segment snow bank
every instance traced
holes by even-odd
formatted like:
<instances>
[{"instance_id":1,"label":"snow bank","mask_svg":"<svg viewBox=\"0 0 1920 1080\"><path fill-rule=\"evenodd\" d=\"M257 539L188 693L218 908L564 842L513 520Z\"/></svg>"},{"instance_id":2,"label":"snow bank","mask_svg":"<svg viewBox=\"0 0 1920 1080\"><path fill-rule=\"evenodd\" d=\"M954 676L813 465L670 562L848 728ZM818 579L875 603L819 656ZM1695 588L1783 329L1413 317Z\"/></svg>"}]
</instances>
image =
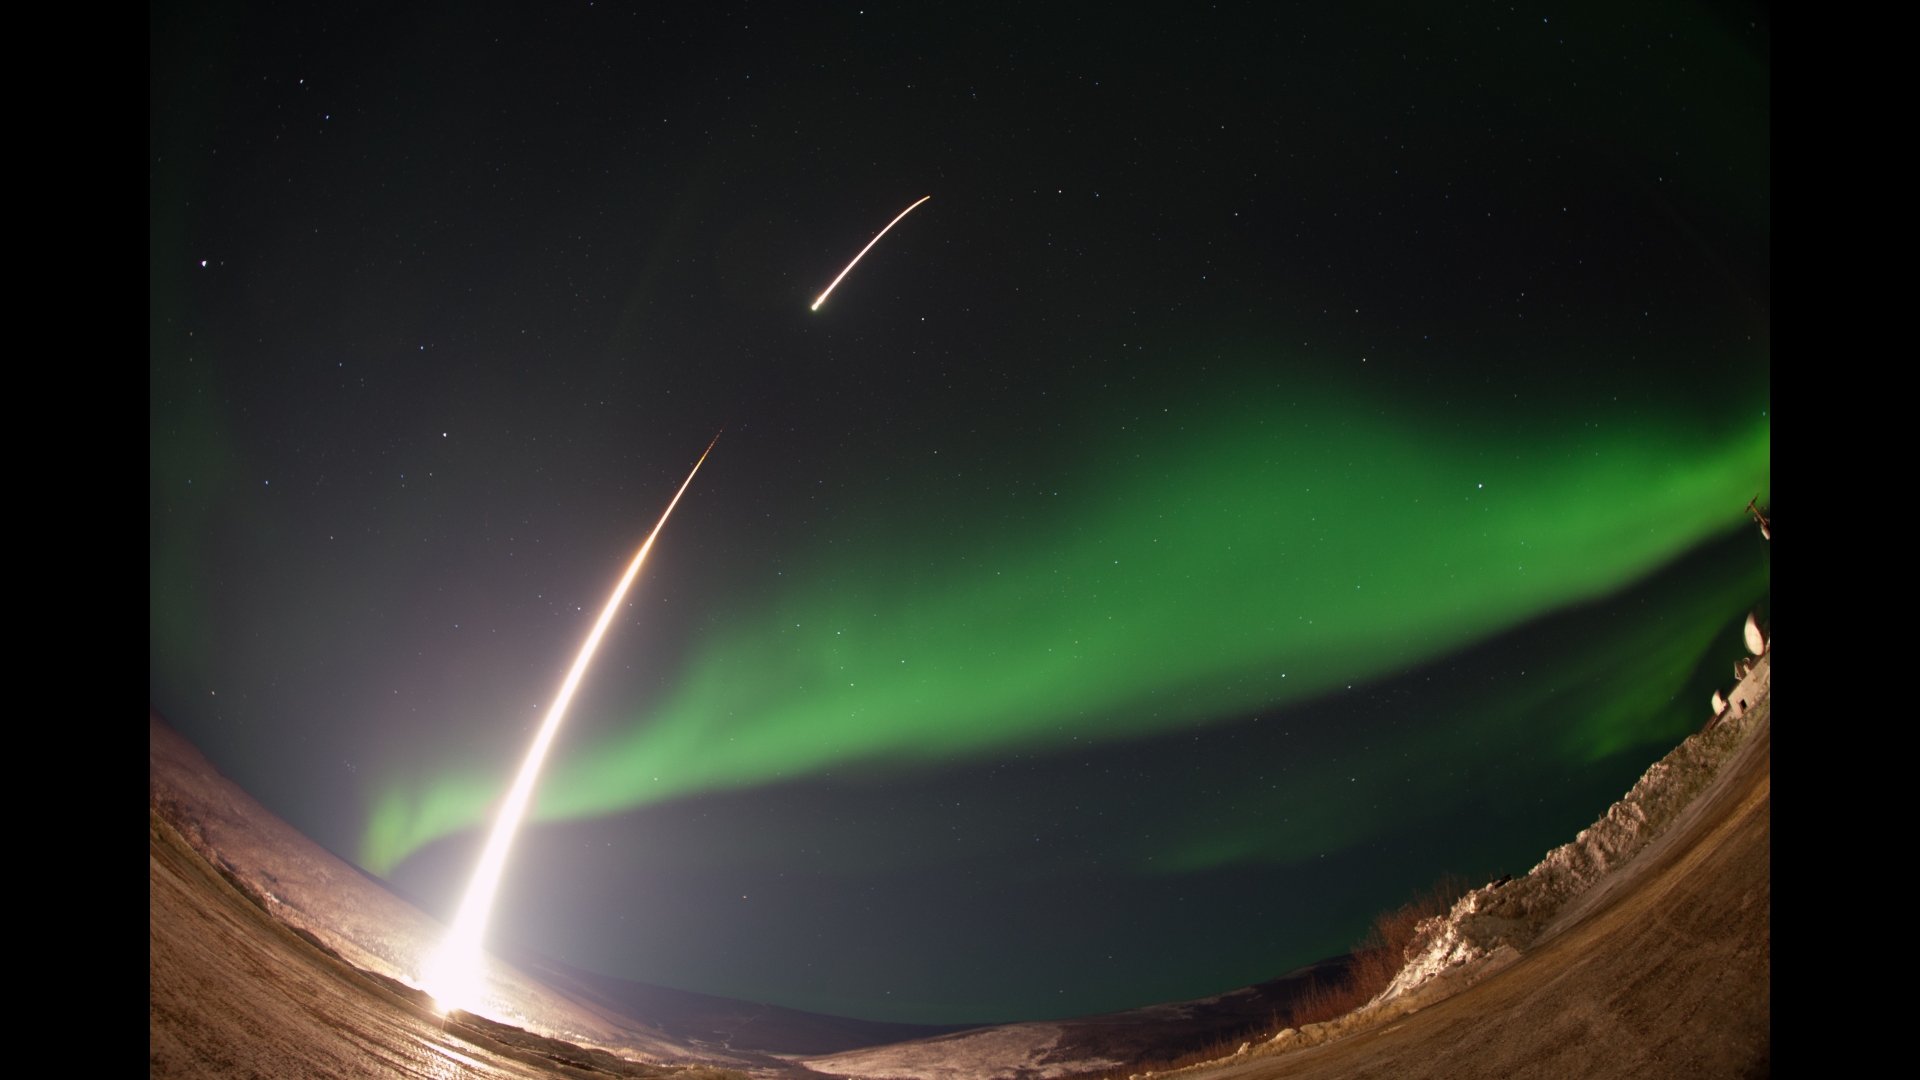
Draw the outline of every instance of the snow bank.
<instances>
[{"instance_id":1,"label":"snow bank","mask_svg":"<svg viewBox=\"0 0 1920 1080\"><path fill-rule=\"evenodd\" d=\"M1609 874L1641 853L1672 825L1730 761L1767 710L1732 707L1707 730L1690 737L1646 771L1630 792L1570 843L1552 851L1524 877L1476 890L1459 900L1448 914L1422 922L1403 971L1367 1009L1411 995L1440 979L1451 982L1485 976L1490 961L1501 967L1532 946L1553 920ZM1758 658L1733 695L1737 701L1761 703L1770 693L1770 652Z\"/></svg>"}]
</instances>

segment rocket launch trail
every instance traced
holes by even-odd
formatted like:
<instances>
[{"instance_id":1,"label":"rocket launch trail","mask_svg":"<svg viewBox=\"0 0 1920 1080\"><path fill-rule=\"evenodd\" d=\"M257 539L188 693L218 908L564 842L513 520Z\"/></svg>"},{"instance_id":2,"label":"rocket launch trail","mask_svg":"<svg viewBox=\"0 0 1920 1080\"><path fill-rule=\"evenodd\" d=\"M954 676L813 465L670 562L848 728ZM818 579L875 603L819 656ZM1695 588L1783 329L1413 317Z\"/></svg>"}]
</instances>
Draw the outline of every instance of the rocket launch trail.
<instances>
[{"instance_id":1,"label":"rocket launch trail","mask_svg":"<svg viewBox=\"0 0 1920 1080\"><path fill-rule=\"evenodd\" d=\"M809 309L817 312L834 289L874 245L893 227L909 213L923 203L929 200L931 196L925 196L915 202L900 213L867 244L816 299Z\"/></svg>"},{"instance_id":2,"label":"rocket launch trail","mask_svg":"<svg viewBox=\"0 0 1920 1080\"><path fill-rule=\"evenodd\" d=\"M630 588L660 532L717 441L719 434L699 458L618 582L567 675L495 819L491 833L449 933L422 973L423 986L443 1009L461 1008L479 1012L483 990L482 944L491 909L509 850L529 803L543 763L573 697L615 613Z\"/></svg>"}]
</instances>

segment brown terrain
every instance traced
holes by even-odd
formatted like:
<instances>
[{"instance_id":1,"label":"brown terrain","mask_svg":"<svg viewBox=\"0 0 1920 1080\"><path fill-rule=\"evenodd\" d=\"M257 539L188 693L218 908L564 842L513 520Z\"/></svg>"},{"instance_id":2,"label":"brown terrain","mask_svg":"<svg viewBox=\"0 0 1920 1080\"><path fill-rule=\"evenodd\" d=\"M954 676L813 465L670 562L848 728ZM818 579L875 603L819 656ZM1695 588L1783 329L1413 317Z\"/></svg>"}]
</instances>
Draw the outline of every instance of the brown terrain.
<instances>
[{"instance_id":1,"label":"brown terrain","mask_svg":"<svg viewBox=\"0 0 1920 1080\"><path fill-rule=\"evenodd\" d=\"M150 1076L387 1077L399 1076L548 1077L559 1075L665 1075L669 1070L625 1066L608 1054L506 1030L491 1031L484 1019L437 1016L420 995L349 966L321 944L279 922L194 851L166 821L150 815Z\"/></svg>"},{"instance_id":2,"label":"brown terrain","mask_svg":"<svg viewBox=\"0 0 1920 1080\"><path fill-rule=\"evenodd\" d=\"M1288 1017L1349 975L1346 957L1212 998L1070 1020L952 1029L851 1020L637 984L579 971L534 955L495 962L491 982L509 1025L458 1012L445 1018L403 980L439 935L438 923L286 825L232 784L157 716L150 717L150 1074L156 1076L367 1077L416 1076L741 1076L883 1080L1050 1080L1067 1077L1411 1077L1764 1076L1770 1067L1770 706L1767 656L1760 691L1736 733L1723 732L1698 797L1619 804L1608 816L1652 837L1594 868L1558 901L1538 927L1497 935L1395 1001L1272 1039L1271 1016ZM1152 1063L1245 1037L1239 1053L1170 1073ZM1528 893L1487 888L1479 910L1498 914Z\"/></svg>"}]
</instances>

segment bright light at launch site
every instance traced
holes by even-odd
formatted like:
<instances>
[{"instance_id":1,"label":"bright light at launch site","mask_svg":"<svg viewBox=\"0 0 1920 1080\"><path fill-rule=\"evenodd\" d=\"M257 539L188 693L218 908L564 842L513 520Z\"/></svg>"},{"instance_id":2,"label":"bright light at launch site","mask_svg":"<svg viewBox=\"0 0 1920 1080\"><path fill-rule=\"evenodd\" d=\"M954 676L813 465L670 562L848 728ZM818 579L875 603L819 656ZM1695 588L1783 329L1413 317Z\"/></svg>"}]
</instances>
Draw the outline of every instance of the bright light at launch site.
<instances>
[{"instance_id":1,"label":"bright light at launch site","mask_svg":"<svg viewBox=\"0 0 1920 1080\"><path fill-rule=\"evenodd\" d=\"M420 975L421 983L443 1009L459 1008L477 1010L485 1007L485 971L484 942L487 926L510 850L538 781L542 765L591 660L659 534L713 447L711 443L690 471L613 590L563 682L495 818L485 846L447 936Z\"/></svg>"}]
</instances>

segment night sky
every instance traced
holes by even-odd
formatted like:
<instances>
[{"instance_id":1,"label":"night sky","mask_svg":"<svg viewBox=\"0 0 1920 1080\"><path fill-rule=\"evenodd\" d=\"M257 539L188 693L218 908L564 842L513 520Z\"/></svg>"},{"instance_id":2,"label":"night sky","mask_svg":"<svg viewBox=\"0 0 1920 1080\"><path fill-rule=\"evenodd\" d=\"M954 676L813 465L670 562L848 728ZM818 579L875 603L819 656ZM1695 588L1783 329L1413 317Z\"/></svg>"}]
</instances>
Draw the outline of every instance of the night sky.
<instances>
[{"instance_id":1,"label":"night sky","mask_svg":"<svg viewBox=\"0 0 1920 1080\"><path fill-rule=\"evenodd\" d=\"M864 1018L961 1022L1084 1014L1224 991L1347 949L1372 917L1443 873L1520 873L1617 799L1645 766L1706 720L1750 609L1767 606L1771 566L1741 508L1770 489L1770 49L1766 14L1730 4L1137 7L584 3L153 7L150 43L150 700L269 809L444 917L464 885L484 821L613 582L703 447L724 428L588 675L507 874L494 939L614 976ZM887 220L928 194L814 313L808 304Z\"/></svg>"}]
</instances>

